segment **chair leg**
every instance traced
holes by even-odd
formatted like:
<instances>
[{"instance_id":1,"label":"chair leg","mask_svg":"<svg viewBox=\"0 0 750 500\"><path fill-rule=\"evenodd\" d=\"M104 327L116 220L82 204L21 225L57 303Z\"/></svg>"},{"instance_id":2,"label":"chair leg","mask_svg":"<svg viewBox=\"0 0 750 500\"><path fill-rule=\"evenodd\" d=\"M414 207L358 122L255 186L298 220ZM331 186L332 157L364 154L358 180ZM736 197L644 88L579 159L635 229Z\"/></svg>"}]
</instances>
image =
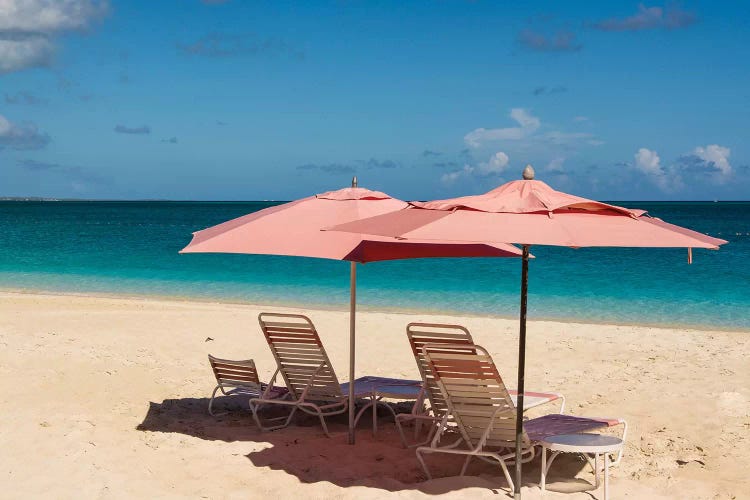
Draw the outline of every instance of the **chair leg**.
<instances>
[{"instance_id":1,"label":"chair leg","mask_svg":"<svg viewBox=\"0 0 750 500\"><path fill-rule=\"evenodd\" d=\"M267 427L263 425L258 414L258 412L263 403L257 403L257 401L250 399L250 408L252 412L254 420L259 429L263 431L271 431L287 427L290 423L296 412L299 406L294 406L283 424L274 426ZM270 420L279 420L285 417L278 417Z\"/></svg>"},{"instance_id":2,"label":"chair leg","mask_svg":"<svg viewBox=\"0 0 750 500\"><path fill-rule=\"evenodd\" d=\"M404 418L408 418L409 417L403 417L404 414L401 414L396 416L395 421L396 426L400 436L400 438L403 448L408 448L408 444L401 424L401 420Z\"/></svg>"},{"instance_id":3,"label":"chair leg","mask_svg":"<svg viewBox=\"0 0 750 500\"><path fill-rule=\"evenodd\" d=\"M427 466L422 455L422 452L427 451L429 452L429 448L425 448L421 447L416 449L416 454L417 458L421 465L423 469L428 480L431 480L432 478Z\"/></svg>"},{"instance_id":4,"label":"chair leg","mask_svg":"<svg viewBox=\"0 0 750 500\"><path fill-rule=\"evenodd\" d=\"M227 414L229 412L223 412L217 413L213 412L213 404L217 391L222 387L218 384L213 391L208 407L208 413L212 416L219 416Z\"/></svg>"},{"instance_id":5,"label":"chair leg","mask_svg":"<svg viewBox=\"0 0 750 500\"><path fill-rule=\"evenodd\" d=\"M330 438L332 437L328 430L327 424L326 424L324 416L320 410L317 411L317 412L325 435Z\"/></svg>"},{"instance_id":6,"label":"chair leg","mask_svg":"<svg viewBox=\"0 0 750 500\"><path fill-rule=\"evenodd\" d=\"M460 474L460 476L463 476L465 473L471 460L474 457L471 455L467 455L467 456L462 467Z\"/></svg>"},{"instance_id":7,"label":"chair leg","mask_svg":"<svg viewBox=\"0 0 750 500\"><path fill-rule=\"evenodd\" d=\"M499 458L498 457L498 461L500 465L505 477L511 491L514 491L514 484L511 478L510 472L509 471L504 460Z\"/></svg>"}]
</instances>

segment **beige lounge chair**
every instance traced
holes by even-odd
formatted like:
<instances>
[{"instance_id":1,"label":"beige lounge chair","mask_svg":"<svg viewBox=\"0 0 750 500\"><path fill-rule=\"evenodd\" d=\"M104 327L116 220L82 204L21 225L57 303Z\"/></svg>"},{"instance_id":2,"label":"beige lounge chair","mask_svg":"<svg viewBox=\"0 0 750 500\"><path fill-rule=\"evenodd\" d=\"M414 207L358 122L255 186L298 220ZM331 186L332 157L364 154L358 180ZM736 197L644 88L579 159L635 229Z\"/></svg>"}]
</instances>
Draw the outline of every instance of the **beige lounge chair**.
<instances>
[{"instance_id":1,"label":"beige lounge chair","mask_svg":"<svg viewBox=\"0 0 750 500\"><path fill-rule=\"evenodd\" d=\"M343 413L348 410L348 398L343 392L316 330L309 318L303 315L271 313L260 313L259 318L260 326L277 363L277 368L268 386L271 387L280 373L289 392L288 399L270 398L265 392L259 396L250 400L250 406L257 424L263 430L274 430L288 426L297 410L319 417L324 433L330 437L325 418ZM282 424L267 427L262 424L258 416L258 409L267 404L290 406L291 411Z\"/></svg>"},{"instance_id":2,"label":"beige lounge chair","mask_svg":"<svg viewBox=\"0 0 750 500\"><path fill-rule=\"evenodd\" d=\"M258 397L267 389L266 385L261 383L253 360L231 360L218 358L209 354L208 358L217 382L210 399L207 411L213 416L220 416L228 412L217 413L213 411L213 405L216 395L219 389L224 396L243 396ZM274 398L283 396L287 391L282 388L272 388L268 392L268 397Z\"/></svg>"},{"instance_id":3,"label":"beige lounge chair","mask_svg":"<svg viewBox=\"0 0 750 500\"><path fill-rule=\"evenodd\" d=\"M419 446L428 443L437 427L433 424L425 441L408 445L401 422L415 420L415 435L419 434L421 422L427 421L436 425L447 411L447 405L435 380L427 366L427 361L423 353L423 346L430 344L441 344L445 346L443 352L451 352L450 346L456 346L463 349L458 352L466 352L465 346L473 345L473 340L469 330L461 325L413 322L408 324L406 330L409 343L423 381L423 392L415 403L410 413L403 413L396 416L396 423L403 446ZM537 406L555 401L560 401L559 413L564 412L565 400L563 394L544 392L532 392L526 391L524 398L524 411ZM424 412L424 402L425 396L429 403L429 413ZM510 390L511 397L516 396L516 391Z\"/></svg>"},{"instance_id":4,"label":"beige lounge chair","mask_svg":"<svg viewBox=\"0 0 750 500\"><path fill-rule=\"evenodd\" d=\"M491 357L483 347L476 345L461 347L453 345L427 344L422 349L429 369L445 401L447 409L429 446L420 446L415 452L428 478L432 478L422 455L429 453L445 453L466 456L460 475L465 473L472 457L499 464L511 489L513 484L507 465L515 459L516 437L515 432L516 408ZM526 462L534 458L536 442L553 435L579 433L621 424L624 426L623 439L626 431L625 420L575 417L570 415L552 414L525 421L522 442L522 460ZM456 438L454 442L440 447L440 441L446 437L452 432ZM455 424L448 427L449 419Z\"/></svg>"}]
</instances>

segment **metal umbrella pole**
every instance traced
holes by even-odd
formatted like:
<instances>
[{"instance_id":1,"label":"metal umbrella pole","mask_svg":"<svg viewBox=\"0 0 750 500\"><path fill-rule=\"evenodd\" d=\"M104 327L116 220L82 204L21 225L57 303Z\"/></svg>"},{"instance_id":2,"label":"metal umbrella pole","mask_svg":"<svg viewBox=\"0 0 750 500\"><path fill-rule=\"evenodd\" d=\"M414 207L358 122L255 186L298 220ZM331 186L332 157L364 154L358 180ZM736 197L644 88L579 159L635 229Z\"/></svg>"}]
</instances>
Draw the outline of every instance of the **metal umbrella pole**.
<instances>
[{"instance_id":1,"label":"metal umbrella pole","mask_svg":"<svg viewBox=\"0 0 750 500\"><path fill-rule=\"evenodd\" d=\"M354 427L355 417L354 392L355 368L355 352L356 330L356 262L350 262L350 335L349 376L348 413L348 424L349 428L348 437L348 443L351 445L355 444L355 431ZM358 184L356 175L352 180L352 187L356 188Z\"/></svg>"},{"instance_id":2,"label":"metal umbrella pole","mask_svg":"<svg viewBox=\"0 0 750 500\"><path fill-rule=\"evenodd\" d=\"M356 326L356 262L350 262L350 325L349 382L348 407L349 429L349 435L348 440L349 444L355 444L355 431L354 427L355 415L354 392L355 362L355 348Z\"/></svg>"},{"instance_id":3,"label":"metal umbrella pole","mask_svg":"<svg viewBox=\"0 0 750 500\"><path fill-rule=\"evenodd\" d=\"M518 357L518 373L517 388L518 394L516 408L516 438L515 467L514 500L521 500L522 465L521 461L522 455L523 418L524 398L526 332L527 306L528 272L529 245L523 245L522 252L521 298L520 309L519 346Z\"/></svg>"}]
</instances>

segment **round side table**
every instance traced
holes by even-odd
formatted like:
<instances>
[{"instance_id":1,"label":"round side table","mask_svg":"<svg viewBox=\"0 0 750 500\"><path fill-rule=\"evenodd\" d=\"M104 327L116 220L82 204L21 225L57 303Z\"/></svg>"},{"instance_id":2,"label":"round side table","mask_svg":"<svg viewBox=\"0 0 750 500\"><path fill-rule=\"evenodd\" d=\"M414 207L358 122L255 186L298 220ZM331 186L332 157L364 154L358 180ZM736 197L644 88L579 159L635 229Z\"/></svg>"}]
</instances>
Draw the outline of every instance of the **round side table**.
<instances>
[{"instance_id":1,"label":"round side table","mask_svg":"<svg viewBox=\"0 0 750 500\"><path fill-rule=\"evenodd\" d=\"M608 471L610 463L609 455L621 451L624 442L619 438L613 436L587 433L579 434L564 434L545 438L540 444L542 448L541 480L540 484L543 495L546 487L546 476L555 458L561 453L575 453L583 455L594 470L595 480L594 490L600 487L599 473L599 457L603 454L604 462L603 466L604 484L604 500L608 500ZM547 461L547 450L553 452ZM590 454L594 457L592 462Z\"/></svg>"}]
</instances>

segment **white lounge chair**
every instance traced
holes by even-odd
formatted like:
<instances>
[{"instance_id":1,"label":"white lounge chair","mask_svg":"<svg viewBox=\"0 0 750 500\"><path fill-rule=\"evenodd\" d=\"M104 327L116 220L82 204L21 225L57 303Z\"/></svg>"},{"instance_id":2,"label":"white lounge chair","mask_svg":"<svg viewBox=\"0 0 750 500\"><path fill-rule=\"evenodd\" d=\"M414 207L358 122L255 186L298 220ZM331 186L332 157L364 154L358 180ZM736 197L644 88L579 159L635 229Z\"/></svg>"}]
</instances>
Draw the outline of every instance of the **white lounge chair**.
<instances>
[{"instance_id":1,"label":"white lounge chair","mask_svg":"<svg viewBox=\"0 0 750 500\"><path fill-rule=\"evenodd\" d=\"M217 413L213 411L213 404L217 393L219 389L223 395L230 396L259 397L268 387L259 381L258 374L253 360L231 360L218 358L209 354L208 357L210 365L216 378L217 384L212 393L208 407L208 412L213 416L220 416L228 412ZM271 398L283 397L286 393L285 389L276 387L269 390L267 396Z\"/></svg>"},{"instance_id":2,"label":"white lounge chair","mask_svg":"<svg viewBox=\"0 0 750 500\"><path fill-rule=\"evenodd\" d=\"M423 381L423 392L415 403L410 413L403 413L396 416L396 423L403 446L419 446L428 443L437 427L433 424L425 441L408 445L402 426L403 421L415 420L415 435L419 434L421 422L426 421L436 425L447 411L447 405L435 380L427 366L427 361L423 353L423 346L430 344L441 344L445 346L443 352L450 352L449 346L459 346L459 352L466 352L466 346L473 345L473 339L468 329L460 325L431 323L415 323L408 323L406 330L409 343ZM547 392L534 392L526 391L524 398L524 411L554 401L560 402L559 413L564 412L565 400L563 394ZM424 411L424 404L425 396L429 403L428 413ZM509 390L511 397L515 398L517 391Z\"/></svg>"},{"instance_id":3,"label":"white lounge chair","mask_svg":"<svg viewBox=\"0 0 750 500\"><path fill-rule=\"evenodd\" d=\"M348 408L348 398L343 392L313 323L305 315L271 313L261 313L258 321L278 365L269 385L273 385L277 377L280 373L290 394L288 399L269 398L266 393L250 400L250 406L257 423L262 430L274 430L288 426L297 410L319 417L324 433L330 437L325 418L344 413ZM263 426L258 416L258 408L268 404L291 406L291 411L282 424L268 427Z\"/></svg>"},{"instance_id":4,"label":"white lounge chair","mask_svg":"<svg viewBox=\"0 0 750 500\"><path fill-rule=\"evenodd\" d=\"M483 347L476 345L469 345L462 348L452 345L428 344L423 347L423 355L447 406L447 410L430 445L417 448L416 454L428 478L432 478L422 455L430 453L446 453L466 456L460 475L465 473L472 457L499 464L512 491L513 483L507 466L515 459L516 437L515 431L516 409L491 357ZM570 415L552 414L525 421L522 442L522 460L526 462L534 458L536 442L553 435L579 433L621 424L624 426L623 439L626 431L625 420L575 417ZM439 442L450 434L455 434L455 442L441 446ZM453 422L452 426L448 425L449 419Z\"/></svg>"}]
</instances>

